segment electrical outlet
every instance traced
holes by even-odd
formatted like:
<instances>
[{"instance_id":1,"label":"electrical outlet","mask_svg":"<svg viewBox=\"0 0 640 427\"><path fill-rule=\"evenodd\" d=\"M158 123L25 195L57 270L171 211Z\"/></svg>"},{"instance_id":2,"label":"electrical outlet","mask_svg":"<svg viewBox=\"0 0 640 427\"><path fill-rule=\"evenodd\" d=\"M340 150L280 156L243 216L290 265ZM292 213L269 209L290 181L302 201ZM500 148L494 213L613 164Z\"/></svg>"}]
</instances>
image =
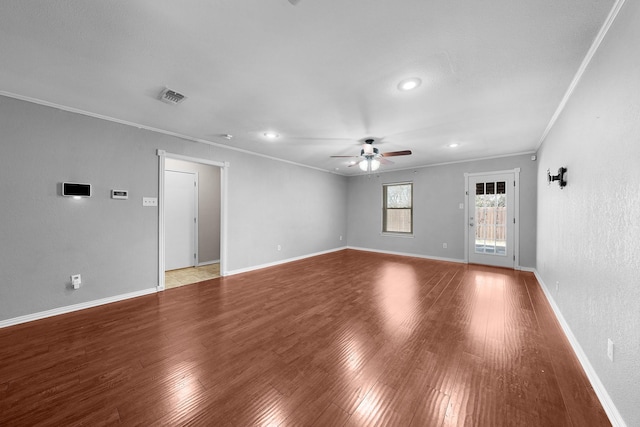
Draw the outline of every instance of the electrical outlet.
<instances>
[{"instance_id":1,"label":"electrical outlet","mask_svg":"<svg viewBox=\"0 0 640 427\"><path fill-rule=\"evenodd\" d=\"M341 241L343 240L343 236L341 234L339 237L340 242Z\"/></svg>"},{"instance_id":2,"label":"electrical outlet","mask_svg":"<svg viewBox=\"0 0 640 427\"><path fill-rule=\"evenodd\" d=\"M459 209L462 209L460 210L464 209L464 203L460 203L459 205Z\"/></svg>"},{"instance_id":3,"label":"electrical outlet","mask_svg":"<svg viewBox=\"0 0 640 427\"><path fill-rule=\"evenodd\" d=\"M608 339L607 352L607 357L609 358L612 363L613 361L614 344L613 341L611 339Z\"/></svg>"},{"instance_id":4,"label":"electrical outlet","mask_svg":"<svg viewBox=\"0 0 640 427\"><path fill-rule=\"evenodd\" d=\"M71 283L74 289L79 289L82 283L81 276L80 274L74 274L76 275L71 275Z\"/></svg>"},{"instance_id":5,"label":"electrical outlet","mask_svg":"<svg viewBox=\"0 0 640 427\"><path fill-rule=\"evenodd\" d=\"M277 245L277 251L281 251L282 248L281 245Z\"/></svg>"},{"instance_id":6,"label":"electrical outlet","mask_svg":"<svg viewBox=\"0 0 640 427\"><path fill-rule=\"evenodd\" d=\"M442 246L445 250L446 249L448 248L448 244L447 243L443 243Z\"/></svg>"},{"instance_id":7,"label":"electrical outlet","mask_svg":"<svg viewBox=\"0 0 640 427\"><path fill-rule=\"evenodd\" d=\"M560 282L558 281L556 281L555 289L557 293L559 290Z\"/></svg>"}]
</instances>

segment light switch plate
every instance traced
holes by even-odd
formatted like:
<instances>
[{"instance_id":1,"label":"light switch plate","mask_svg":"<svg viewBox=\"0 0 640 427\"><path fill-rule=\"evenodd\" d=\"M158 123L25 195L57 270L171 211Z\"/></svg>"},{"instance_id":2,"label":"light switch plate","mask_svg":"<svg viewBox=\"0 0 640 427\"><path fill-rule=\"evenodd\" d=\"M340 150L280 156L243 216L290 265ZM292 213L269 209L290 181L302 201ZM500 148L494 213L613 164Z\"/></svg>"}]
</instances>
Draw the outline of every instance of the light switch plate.
<instances>
[{"instance_id":1,"label":"light switch plate","mask_svg":"<svg viewBox=\"0 0 640 427\"><path fill-rule=\"evenodd\" d=\"M155 197L143 197L143 206L148 207L157 207L158 205L158 199Z\"/></svg>"}]
</instances>

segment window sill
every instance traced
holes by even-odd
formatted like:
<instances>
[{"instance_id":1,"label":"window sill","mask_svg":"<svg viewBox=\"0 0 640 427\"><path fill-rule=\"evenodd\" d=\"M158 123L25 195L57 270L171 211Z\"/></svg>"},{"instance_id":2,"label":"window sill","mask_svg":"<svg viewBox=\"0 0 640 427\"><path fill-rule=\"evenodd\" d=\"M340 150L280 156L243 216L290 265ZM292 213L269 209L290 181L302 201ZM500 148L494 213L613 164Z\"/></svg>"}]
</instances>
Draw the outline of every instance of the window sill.
<instances>
[{"instance_id":1,"label":"window sill","mask_svg":"<svg viewBox=\"0 0 640 427\"><path fill-rule=\"evenodd\" d=\"M414 238L414 234L410 233L403 233L385 232L381 232L381 235L384 236L396 237L405 238Z\"/></svg>"}]
</instances>

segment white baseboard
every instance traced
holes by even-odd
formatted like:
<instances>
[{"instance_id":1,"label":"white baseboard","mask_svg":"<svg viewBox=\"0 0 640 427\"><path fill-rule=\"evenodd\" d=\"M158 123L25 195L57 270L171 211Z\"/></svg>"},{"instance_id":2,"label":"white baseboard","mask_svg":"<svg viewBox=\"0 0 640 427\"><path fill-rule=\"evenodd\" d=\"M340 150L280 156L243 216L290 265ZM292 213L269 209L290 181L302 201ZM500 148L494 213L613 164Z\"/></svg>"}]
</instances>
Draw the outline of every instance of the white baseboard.
<instances>
[{"instance_id":1,"label":"white baseboard","mask_svg":"<svg viewBox=\"0 0 640 427\"><path fill-rule=\"evenodd\" d=\"M0 321L0 328L3 328L37 320L81 310L94 307L119 301L155 293L157 292L157 288L155 287L138 291L86 302L40 312Z\"/></svg>"},{"instance_id":2,"label":"white baseboard","mask_svg":"<svg viewBox=\"0 0 640 427\"><path fill-rule=\"evenodd\" d=\"M615 427L626 427L626 424L598 376L594 368L590 363L588 358L568 324L564 318L551 293L538 272L537 269L533 269L534 274L542 289L544 294L563 330L584 370L611 423Z\"/></svg>"},{"instance_id":3,"label":"white baseboard","mask_svg":"<svg viewBox=\"0 0 640 427\"><path fill-rule=\"evenodd\" d=\"M229 271L225 272L225 277L257 270L284 264L291 262L313 257L326 254L335 252L347 249L347 247L340 247L324 251L286 259L270 263L263 264Z\"/></svg>"},{"instance_id":4,"label":"white baseboard","mask_svg":"<svg viewBox=\"0 0 640 427\"><path fill-rule=\"evenodd\" d=\"M197 267L205 266L215 264L220 262L219 258L218 260L208 261L198 263Z\"/></svg>"},{"instance_id":5,"label":"white baseboard","mask_svg":"<svg viewBox=\"0 0 640 427\"><path fill-rule=\"evenodd\" d=\"M358 247L348 246L347 249L385 254L402 256L413 257L432 260L438 261L442 261L458 263L465 263L465 260L461 259L438 257L416 254L400 252L390 251L375 249Z\"/></svg>"}]
</instances>

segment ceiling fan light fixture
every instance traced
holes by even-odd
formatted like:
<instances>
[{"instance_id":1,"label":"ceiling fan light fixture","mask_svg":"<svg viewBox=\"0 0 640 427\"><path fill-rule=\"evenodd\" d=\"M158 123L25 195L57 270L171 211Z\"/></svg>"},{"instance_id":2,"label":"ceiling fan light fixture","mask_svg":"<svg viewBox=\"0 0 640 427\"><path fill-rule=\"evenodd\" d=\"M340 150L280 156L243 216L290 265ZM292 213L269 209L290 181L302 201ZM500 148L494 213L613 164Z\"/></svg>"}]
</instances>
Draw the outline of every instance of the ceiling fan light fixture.
<instances>
[{"instance_id":1,"label":"ceiling fan light fixture","mask_svg":"<svg viewBox=\"0 0 640 427\"><path fill-rule=\"evenodd\" d=\"M362 160L358 165L360 169L364 172L368 172L375 171L379 169L381 163L378 159L372 158L367 158L363 160Z\"/></svg>"},{"instance_id":2,"label":"ceiling fan light fixture","mask_svg":"<svg viewBox=\"0 0 640 427\"><path fill-rule=\"evenodd\" d=\"M419 78L415 77L411 77L413 78L408 78L401 81L398 85L398 89L402 91L409 91L415 89L420 86L422 81Z\"/></svg>"}]
</instances>

